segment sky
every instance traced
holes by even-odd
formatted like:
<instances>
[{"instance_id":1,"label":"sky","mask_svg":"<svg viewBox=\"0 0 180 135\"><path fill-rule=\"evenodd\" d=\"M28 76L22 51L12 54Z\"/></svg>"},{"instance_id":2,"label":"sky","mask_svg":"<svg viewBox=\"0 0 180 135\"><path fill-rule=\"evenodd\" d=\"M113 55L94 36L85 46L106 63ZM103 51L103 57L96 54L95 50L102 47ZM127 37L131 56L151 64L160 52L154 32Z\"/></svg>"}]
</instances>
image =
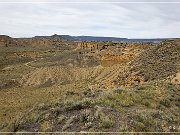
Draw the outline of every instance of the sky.
<instances>
[{"instance_id":1,"label":"sky","mask_svg":"<svg viewBox=\"0 0 180 135\"><path fill-rule=\"evenodd\" d=\"M60 35L87 36L100 36L132 38L175 38L180 37L180 0L113 0L0 0L0 35L8 35L14 37L30 37L40 35L51 35L56 34Z\"/></svg>"}]
</instances>

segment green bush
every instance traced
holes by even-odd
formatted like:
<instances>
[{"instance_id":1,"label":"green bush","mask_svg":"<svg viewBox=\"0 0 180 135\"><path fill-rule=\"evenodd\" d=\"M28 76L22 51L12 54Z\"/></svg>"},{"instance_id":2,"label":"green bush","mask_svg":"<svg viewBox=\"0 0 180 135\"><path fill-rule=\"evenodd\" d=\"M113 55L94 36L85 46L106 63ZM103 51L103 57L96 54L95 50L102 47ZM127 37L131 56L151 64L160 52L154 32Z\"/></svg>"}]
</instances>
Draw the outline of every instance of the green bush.
<instances>
[{"instance_id":1,"label":"green bush","mask_svg":"<svg viewBox=\"0 0 180 135\"><path fill-rule=\"evenodd\" d=\"M98 107L95 113L95 117L99 120L100 123L99 124L100 127L105 128L109 128L113 125L113 121L111 117L106 115L103 113L102 108Z\"/></svg>"},{"instance_id":2,"label":"green bush","mask_svg":"<svg viewBox=\"0 0 180 135\"><path fill-rule=\"evenodd\" d=\"M85 108L92 107L90 106L94 103L93 102L92 100L88 98L84 98L83 100L75 102L73 101L67 102L65 105L65 110L69 111L74 110L80 110Z\"/></svg>"},{"instance_id":3,"label":"green bush","mask_svg":"<svg viewBox=\"0 0 180 135\"><path fill-rule=\"evenodd\" d=\"M165 106L166 107L170 107L170 101L168 99L164 99L160 101L160 104Z\"/></svg>"}]
</instances>

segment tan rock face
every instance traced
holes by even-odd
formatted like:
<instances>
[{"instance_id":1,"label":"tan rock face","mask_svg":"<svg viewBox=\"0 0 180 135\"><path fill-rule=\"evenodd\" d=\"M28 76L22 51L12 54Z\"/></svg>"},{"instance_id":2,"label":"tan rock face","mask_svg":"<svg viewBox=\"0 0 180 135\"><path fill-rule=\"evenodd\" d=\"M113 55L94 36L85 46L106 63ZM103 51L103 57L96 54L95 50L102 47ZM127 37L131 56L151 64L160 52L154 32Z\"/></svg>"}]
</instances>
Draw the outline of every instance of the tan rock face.
<instances>
[{"instance_id":1,"label":"tan rock face","mask_svg":"<svg viewBox=\"0 0 180 135\"><path fill-rule=\"evenodd\" d=\"M103 56L102 55L101 61L101 65L104 66L111 66L115 64L123 64L128 62L132 60L133 58L133 56L131 55L119 55L107 54Z\"/></svg>"},{"instance_id":2,"label":"tan rock face","mask_svg":"<svg viewBox=\"0 0 180 135\"><path fill-rule=\"evenodd\" d=\"M112 46L108 46L106 50L105 52L104 50L104 52L100 54L100 57L101 65L107 67L107 66L111 66L117 64L125 65L129 63L135 59L141 52L144 49L138 44L134 45L134 43L125 43L121 45ZM117 50L117 47L121 49L119 50Z\"/></svg>"},{"instance_id":3,"label":"tan rock face","mask_svg":"<svg viewBox=\"0 0 180 135\"><path fill-rule=\"evenodd\" d=\"M102 49L103 47L104 46L100 43L96 42L89 42L81 41L83 42L79 42L77 43L78 49Z\"/></svg>"}]
</instances>

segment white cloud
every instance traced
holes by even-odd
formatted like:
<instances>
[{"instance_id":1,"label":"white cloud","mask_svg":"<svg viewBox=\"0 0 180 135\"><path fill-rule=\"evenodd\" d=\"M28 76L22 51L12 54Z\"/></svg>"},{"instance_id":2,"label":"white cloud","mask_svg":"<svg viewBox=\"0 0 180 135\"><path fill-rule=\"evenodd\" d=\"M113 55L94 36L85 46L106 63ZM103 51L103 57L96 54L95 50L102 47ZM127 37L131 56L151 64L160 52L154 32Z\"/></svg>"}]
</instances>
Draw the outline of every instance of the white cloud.
<instances>
[{"instance_id":1,"label":"white cloud","mask_svg":"<svg viewBox=\"0 0 180 135\"><path fill-rule=\"evenodd\" d=\"M40 0L36 1L32 1L35 3L14 3L8 2L10 3L0 3L0 34L6 34L11 36L20 37L28 37L38 35L50 35L55 33L59 34L82 35L107 36L123 37L134 38L149 38L172 37L180 37L180 18L179 16L180 12L179 8L180 4L169 4L157 3L159 4L151 3L96 3L90 3L91 1L87 3L74 3L70 0L68 1L72 3L40 3L43 1L50 2L50 0ZM101 2L103 1L108 2L108 0L96 0L96 2ZM79 2L83 0L78 0Z\"/></svg>"}]
</instances>

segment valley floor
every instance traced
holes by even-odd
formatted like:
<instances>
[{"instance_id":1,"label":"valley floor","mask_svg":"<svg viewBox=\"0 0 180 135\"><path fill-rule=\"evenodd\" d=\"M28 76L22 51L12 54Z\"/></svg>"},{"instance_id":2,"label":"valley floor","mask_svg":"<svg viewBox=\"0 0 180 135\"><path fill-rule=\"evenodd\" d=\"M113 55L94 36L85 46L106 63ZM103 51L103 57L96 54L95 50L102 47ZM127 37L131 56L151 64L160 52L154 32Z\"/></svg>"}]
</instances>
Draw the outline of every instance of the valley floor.
<instances>
[{"instance_id":1,"label":"valley floor","mask_svg":"<svg viewBox=\"0 0 180 135\"><path fill-rule=\"evenodd\" d=\"M180 104L179 65L180 44L174 41L177 46L171 46L170 50L158 44L154 44L148 47L143 45L132 45L124 47L118 49L110 46L108 49L101 50L83 49L71 47L67 49L59 48L58 49L49 47L45 48L33 47L0 47L0 54L0 131L10 131L15 132L22 131L34 132L41 131L45 132L58 131L74 131L78 132L83 131L104 131L123 132L127 131L134 132L180 132ZM154 52L154 50L164 51L173 55L172 57L163 55L159 52ZM170 43L166 43L168 48ZM178 47L175 49L172 47Z\"/></svg>"}]
</instances>

